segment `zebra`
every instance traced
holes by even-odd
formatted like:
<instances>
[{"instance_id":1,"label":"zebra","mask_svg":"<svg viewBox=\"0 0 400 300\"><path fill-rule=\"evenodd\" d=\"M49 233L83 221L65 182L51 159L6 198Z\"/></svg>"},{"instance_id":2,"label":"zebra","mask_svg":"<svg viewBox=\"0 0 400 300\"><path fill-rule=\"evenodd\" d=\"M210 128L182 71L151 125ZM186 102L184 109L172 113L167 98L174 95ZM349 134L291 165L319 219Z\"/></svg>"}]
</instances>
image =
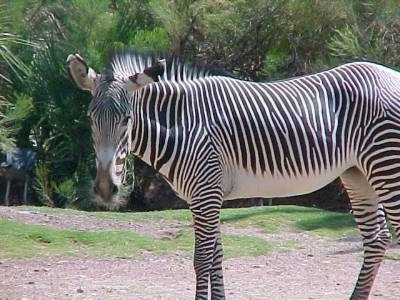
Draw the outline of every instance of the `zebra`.
<instances>
[{"instance_id":1,"label":"zebra","mask_svg":"<svg viewBox=\"0 0 400 300\"><path fill-rule=\"evenodd\" d=\"M212 299L225 299L222 267L223 253L220 230L220 211L223 200L254 197L279 197L299 195L314 191L340 177L351 201L353 214L363 240L363 261L351 299L367 299L391 238L386 219L390 220L398 242L400 235L400 73L385 66L369 62L348 63L319 73L272 82L258 83L205 72L201 74L194 67L192 76L173 77L174 69L162 60L150 59L137 67L137 56L120 54L111 57L106 74L98 74L78 55L70 55L67 60L72 78L80 89L91 91L93 97L87 111L92 123L94 146L97 158L97 174L93 191L105 202L113 202L113 190L120 185L121 170L126 153L132 152L165 176L178 195L188 202L192 213L195 236L194 268L196 276L196 299L207 299L209 291ZM176 69L191 70L184 61Z\"/></svg>"}]
</instances>

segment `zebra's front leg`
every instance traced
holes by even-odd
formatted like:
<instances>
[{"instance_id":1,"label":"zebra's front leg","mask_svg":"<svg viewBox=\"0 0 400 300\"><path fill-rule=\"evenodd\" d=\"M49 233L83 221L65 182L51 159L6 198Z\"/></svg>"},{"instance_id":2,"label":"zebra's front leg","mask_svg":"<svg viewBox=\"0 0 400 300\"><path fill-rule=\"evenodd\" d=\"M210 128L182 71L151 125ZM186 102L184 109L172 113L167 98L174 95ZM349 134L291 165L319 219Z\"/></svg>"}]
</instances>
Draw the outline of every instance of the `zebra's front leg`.
<instances>
[{"instance_id":1,"label":"zebra's front leg","mask_svg":"<svg viewBox=\"0 0 400 300\"><path fill-rule=\"evenodd\" d=\"M222 267L223 257L223 249L221 239L221 234L219 230L215 245L213 257L213 262L211 271L210 275L211 285L211 295L212 299L225 299L225 294L223 278L223 271Z\"/></svg>"},{"instance_id":2,"label":"zebra's front leg","mask_svg":"<svg viewBox=\"0 0 400 300\"><path fill-rule=\"evenodd\" d=\"M209 283L211 280L211 299L225 299L222 271L222 247L219 226L220 225L219 212L222 201L199 204L198 202L192 202L191 209L193 215L195 236L194 267L196 275L196 300L204 300L208 299Z\"/></svg>"}]
</instances>

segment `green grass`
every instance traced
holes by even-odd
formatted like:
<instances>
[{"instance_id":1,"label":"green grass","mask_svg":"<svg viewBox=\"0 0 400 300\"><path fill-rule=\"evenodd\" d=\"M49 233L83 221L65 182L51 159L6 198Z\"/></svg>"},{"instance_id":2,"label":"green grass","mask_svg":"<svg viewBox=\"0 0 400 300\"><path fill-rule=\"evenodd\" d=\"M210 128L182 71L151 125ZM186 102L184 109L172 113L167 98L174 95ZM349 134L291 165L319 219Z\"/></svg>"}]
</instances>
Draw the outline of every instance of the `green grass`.
<instances>
[{"instance_id":1,"label":"green grass","mask_svg":"<svg viewBox=\"0 0 400 300\"><path fill-rule=\"evenodd\" d=\"M284 230L306 231L329 237L336 238L345 235L357 235L358 233L352 216L347 213L342 213L330 212L319 209L298 206L286 205L280 206L273 206L227 209L221 210L221 219L222 223L243 227L250 226L257 226L265 232L275 233ZM187 222L191 222L191 213L188 209L145 212L86 212L69 209L57 209L45 207L24 207L23 210L57 214L78 215L85 215L95 217L101 219L109 219L121 221L140 221L165 220L174 220Z\"/></svg>"},{"instance_id":2,"label":"green grass","mask_svg":"<svg viewBox=\"0 0 400 300\"><path fill-rule=\"evenodd\" d=\"M173 220L182 221L191 221L191 214L188 209L172 210L155 211L145 212L114 212L110 211L104 212L88 212L71 209L65 209L45 207L25 206L21 206L20 209L24 211L46 213L50 214L77 215L92 216L101 219L105 219L123 221L149 221L157 219Z\"/></svg>"},{"instance_id":3,"label":"green grass","mask_svg":"<svg viewBox=\"0 0 400 300\"><path fill-rule=\"evenodd\" d=\"M305 231L316 234L333 238L337 238L342 236L357 235L358 232L351 214L343 213L330 212L319 209L288 205L288 206L255 207L239 209L226 209L222 211L221 218L223 223L244 227L249 226L256 226L266 232L275 233L285 230L290 231Z\"/></svg>"},{"instance_id":4,"label":"green grass","mask_svg":"<svg viewBox=\"0 0 400 300\"><path fill-rule=\"evenodd\" d=\"M153 250L162 247L150 237L139 235L132 232L124 231L76 231L52 229L44 226L31 225L8 221L0 221L0 257L27 257L57 255L75 255L75 254L103 256L122 256L122 257L135 255L140 250Z\"/></svg>"},{"instance_id":5,"label":"green grass","mask_svg":"<svg viewBox=\"0 0 400 300\"><path fill-rule=\"evenodd\" d=\"M86 231L60 230L47 227L24 224L10 221L0 221L0 258L11 257L26 257L60 255L84 255L122 257L135 257L146 251L163 254L178 251L192 257L194 241L193 230L187 226L183 226L173 238L158 238L129 231L118 230L112 231ZM223 224L238 227L256 227L267 233L278 233L282 231L306 231L311 233L335 238L347 235L358 234L350 214L334 213L311 208L292 206L271 206L221 210L221 219ZM190 222L191 215L189 210L177 210L137 213L99 212L88 212L40 207L21 207L20 210L33 211L50 214L81 215L104 219L109 219L121 221L132 221L151 222L155 220L174 220ZM223 234L224 257L251 256L264 254L273 250L283 250L294 247L294 243L287 241L285 245L272 243L258 237L227 234Z\"/></svg>"},{"instance_id":6,"label":"green grass","mask_svg":"<svg viewBox=\"0 0 400 300\"><path fill-rule=\"evenodd\" d=\"M88 255L104 257L127 257L125 258L137 257L142 251L164 254L176 251L183 252L186 256L191 256L193 252L194 234L190 228L182 229L176 237L172 239L158 238L138 234L131 231L85 231L63 230L54 229L43 226L25 224L9 221L0 221L0 258L16 258L42 256L50 256L57 255L61 256L78 255ZM243 236L224 235L225 257L232 257L250 255L258 255L265 254L272 249L268 242L258 238Z\"/></svg>"}]
</instances>

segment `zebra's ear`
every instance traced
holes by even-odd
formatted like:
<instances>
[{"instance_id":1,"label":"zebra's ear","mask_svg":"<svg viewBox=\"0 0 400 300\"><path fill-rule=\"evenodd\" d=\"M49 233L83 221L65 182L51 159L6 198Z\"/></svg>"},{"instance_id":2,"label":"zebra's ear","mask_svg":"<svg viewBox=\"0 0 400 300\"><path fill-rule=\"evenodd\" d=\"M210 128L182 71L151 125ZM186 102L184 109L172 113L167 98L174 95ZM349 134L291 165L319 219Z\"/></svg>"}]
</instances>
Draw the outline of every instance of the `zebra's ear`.
<instances>
[{"instance_id":1,"label":"zebra's ear","mask_svg":"<svg viewBox=\"0 0 400 300\"><path fill-rule=\"evenodd\" d=\"M159 76L162 76L165 71L165 60L161 60L156 64L143 70L143 72L134 74L127 79L129 79L126 83L126 88L129 94L136 90L148 84L159 81Z\"/></svg>"},{"instance_id":2,"label":"zebra's ear","mask_svg":"<svg viewBox=\"0 0 400 300\"><path fill-rule=\"evenodd\" d=\"M150 67L145 69L143 72L145 74L151 78L152 78L154 82L158 82L159 81L159 77L163 75L166 69L166 60L164 59L160 60L159 59L158 63Z\"/></svg>"},{"instance_id":3,"label":"zebra's ear","mask_svg":"<svg viewBox=\"0 0 400 300\"><path fill-rule=\"evenodd\" d=\"M96 83L97 73L91 68L87 64L82 57L78 54L74 55L70 54L67 59L68 68L70 75L76 84L80 89L89 91L93 94L96 87Z\"/></svg>"},{"instance_id":4,"label":"zebra's ear","mask_svg":"<svg viewBox=\"0 0 400 300\"><path fill-rule=\"evenodd\" d=\"M136 90L144 86L153 82L155 81L150 77L147 75L143 73L136 73L136 74L129 76L127 81L125 83L125 90L126 88L128 94L131 94Z\"/></svg>"}]
</instances>

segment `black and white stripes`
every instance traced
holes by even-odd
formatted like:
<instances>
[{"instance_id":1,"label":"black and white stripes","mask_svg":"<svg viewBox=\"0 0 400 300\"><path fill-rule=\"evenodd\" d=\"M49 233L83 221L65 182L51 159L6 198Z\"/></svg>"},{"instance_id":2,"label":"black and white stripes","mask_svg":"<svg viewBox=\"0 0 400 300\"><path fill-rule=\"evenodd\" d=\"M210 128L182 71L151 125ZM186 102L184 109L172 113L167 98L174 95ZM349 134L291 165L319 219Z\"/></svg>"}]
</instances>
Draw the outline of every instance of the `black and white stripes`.
<instances>
[{"instance_id":1,"label":"black and white stripes","mask_svg":"<svg viewBox=\"0 0 400 300\"><path fill-rule=\"evenodd\" d=\"M377 76L385 73L385 69L378 65L354 63L321 73L289 80L265 84L242 81L226 77L214 76L180 82L167 81L153 84L136 91L131 100L134 108L134 133L133 151L146 160L158 170L164 170L169 179L176 184L184 179L177 179L174 174L186 174L184 165L191 169L190 161L195 161L194 153L198 153L196 139L207 133L210 144L220 157L221 166L227 172L242 170L264 179L282 178L284 183L298 179L306 180L318 176L327 176L332 180L348 168L355 165L362 167L368 163L368 158L358 157L370 148L369 137L381 135L381 123L376 122L385 115L384 103L391 102L380 94ZM282 196L271 194L263 194L258 196Z\"/></svg>"},{"instance_id":2,"label":"black and white stripes","mask_svg":"<svg viewBox=\"0 0 400 300\"><path fill-rule=\"evenodd\" d=\"M271 83L258 83L243 81L227 77L213 76L177 82L171 81L154 83L136 91L131 99L133 110L133 151L166 176L181 196L189 201L196 200L191 206L195 216L199 208L205 209L211 216L218 213L221 198L264 197L274 197L303 194L320 188L342 174L354 174L342 177L346 184L357 191L352 199L357 211L355 216L365 240L365 261L352 299L364 298L368 296L380 260L388 242L388 233L384 216L377 207L380 202L399 233L400 192L398 188L400 160L400 115L393 112L399 111L400 75L385 67L370 63L351 63L322 73ZM357 188L358 173L353 168L360 170L366 183ZM201 234L206 225L202 223L194 228ZM210 193L197 200L200 189ZM365 212L375 207L365 220ZM366 202L357 201L364 198Z\"/></svg>"},{"instance_id":3,"label":"black and white stripes","mask_svg":"<svg viewBox=\"0 0 400 300\"><path fill-rule=\"evenodd\" d=\"M157 61L152 58L123 53L111 58L109 71L99 76L76 55L68 57L71 74L80 88L92 91L93 97L88 113L92 120L93 139L97 157L98 171L94 187L97 195L106 201L111 201L113 187L120 184L119 179L127 152L131 151L164 175L180 196L188 201L193 215L195 234L196 299L207 299L210 281L212 299L224 299L221 259L223 255L219 227L219 212L223 200L235 198L264 197L278 197L304 194L320 188L340 176L350 196L355 218L364 242L364 261L351 299L367 299L390 238L385 215L390 220L399 241L400 231L400 74L383 66L371 63L349 63L321 73L270 83L258 83L239 80L199 68L193 68L178 60L167 61L166 71L151 82L147 76L145 85L136 84L132 95L127 94L126 83L150 72L148 68ZM82 78L82 70L87 70L87 76Z\"/></svg>"}]
</instances>

